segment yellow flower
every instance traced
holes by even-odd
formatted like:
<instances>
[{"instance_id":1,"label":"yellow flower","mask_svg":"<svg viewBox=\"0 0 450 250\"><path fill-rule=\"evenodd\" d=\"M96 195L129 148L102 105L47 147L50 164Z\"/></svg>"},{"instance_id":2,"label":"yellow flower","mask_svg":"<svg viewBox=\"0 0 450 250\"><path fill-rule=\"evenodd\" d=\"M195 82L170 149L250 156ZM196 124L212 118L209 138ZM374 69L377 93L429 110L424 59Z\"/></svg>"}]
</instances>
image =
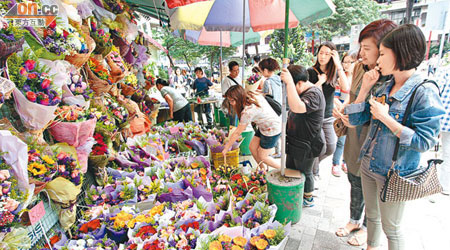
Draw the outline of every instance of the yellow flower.
<instances>
[{"instance_id":1,"label":"yellow flower","mask_svg":"<svg viewBox=\"0 0 450 250\"><path fill-rule=\"evenodd\" d=\"M199 163L195 162L191 164L191 166L194 170L195 169L199 166Z\"/></svg>"},{"instance_id":2,"label":"yellow flower","mask_svg":"<svg viewBox=\"0 0 450 250\"><path fill-rule=\"evenodd\" d=\"M48 164L52 165L56 162L52 159L47 155L46 155L42 157L42 161L43 160Z\"/></svg>"},{"instance_id":3,"label":"yellow flower","mask_svg":"<svg viewBox=\"0 0 450 250\"><path fill-rule=\"evenodd\" d=\"M271 239L275 237L276 233L276 231L272 229L267 229L269 230L265 230L263 233L264 235L267 239Z\"/></svg>"},{"instance_id":4,"label":"yellow flower","mask_svg":"<svg viewBox=\"0 0 450 250\"><path fill-rule=\"evenodd\" d=\"M129 221L127 225L129 229L130 228L134 228L135 224L136 224L136 220L134 219L133 219Z\"/></svg>"},{"instance_id":5,"label":"yellow flower","mask_svg":"<svg viewBox=\"0 0 450 250\"><path fill-rule=\"evenodd\" d=\"M231 248L231 250L243 250L243 248L237 245L233 245Z\"/></svg>"},{"instance_id":6,"label":"yellow flower","mask_svg":"<svg viewBox=\"0 0 450 250\"><path fill-rule=\"evenodd\" d=\"M256 244L260 239L260 237L256 236L255 236L250 239L250 243L252 246L256 246Z\"/></svg>"},{"instance_id":7,"label":"yellow flower","mask_svg":"<svg viewBox=\"0 0 450 250\"><path fill-rule=\"evenodd\" d=\"M35 162L33 162L28 165L28 171L30 171L34 176L39 175L45 174L47 171L45 165Z\"/></svg>"},{"instance_id":8,"label":"yellow flower","mask_svg":"<svg viewBox=\"0 0 450 250\"><path fill-rule=\"evenodd\" d=\"M209 250L221 250L223 249L221 243L218 241L215 241L211 242L209 246Z\"/></svg>"},{"instance_id":9,"label":"yellow flower","mask_svg":"<svg viewBox=\"0 0 450 250\"><path fill-rule=\"evenodd\" d=\"M236 236L233 240L233 243L241 247L244 247L245 246L247 242L246 238L239 236L237 238Z\"/></svg>"},{"instance_id":10,"label":"yellow flower","mask_svg":"<svg viewBox=\"0 0 450 250\"><path fill-rule=\"evenodd\" d=\"M262 250L266 249L267 245L268 247L268 242L266 240L262 239L261 239L256 242L256 246L258 250Z\"/></svg>"},{"instance_id":11,"label":"yellow flower","mask_svg":"<svg viewBox=\"0 0 450 250\"><path fill-rule=\"evenodd\" d=\"M228 236L226 235L220 235L218 240L221 242L231 242L232 239Z\"/></svg>"},{"instance_id":12,"label":"yellow flower","mask_svg":"<svg viewBox=\"0 0 450 250\"><path fill-rule=\"evenodd\" d=\"M149 212L149 213L151 216L155 216L157 214L161 214L163 209L164 209L164 204L161 204L161 205L153 207Z\"/></svg>"},{"instance_id":13,"label":"yellow flower","mask_svg":"<svg viewBox=\"0 0 450 250\"><path fill-rule=\"evenodd\" d=\"M243 178L247 183L249 180L250 180L248 176L244 175Z\"/></svg>"},{"instance_id":14,"label":"yellow flower","mask_svg":"<svg viewBox=\"0 0 450 250\"><path fill-rule=\"evenodd\" d=\"M206 175L207 174L207 170L203 168L202 169L201 167L200 172L202 175Z\"/></svg>"},{"instance_id":15,"label":"yellow flower","mask_svg":"<svg viewBox=\"0 0 450 250\"><path fill-rule=\"evenodd\" d=\"M135 218L136 222L144 222L145 218L145 216L141 214L142 215L139 215Z\"/></svg>"}]
</instances>

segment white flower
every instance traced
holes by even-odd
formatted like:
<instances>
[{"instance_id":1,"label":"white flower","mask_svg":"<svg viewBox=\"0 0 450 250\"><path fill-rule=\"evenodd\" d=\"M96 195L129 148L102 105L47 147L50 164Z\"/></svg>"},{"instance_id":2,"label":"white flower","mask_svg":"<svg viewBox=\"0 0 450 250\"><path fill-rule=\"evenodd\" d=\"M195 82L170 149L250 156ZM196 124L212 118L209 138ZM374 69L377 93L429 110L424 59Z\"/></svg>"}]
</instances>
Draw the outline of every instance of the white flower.
<instances>
[{"instance_id":1,"label":"white flower","mask_svg":"<svg viewBox=\"0 0 450 250\"><path fill-rule=\"evenodd\" d=\"M91 247L92 245L93 247L94 240L92 239L88 239L87 242L87 246Z\"/></svg>"}]
</instances>

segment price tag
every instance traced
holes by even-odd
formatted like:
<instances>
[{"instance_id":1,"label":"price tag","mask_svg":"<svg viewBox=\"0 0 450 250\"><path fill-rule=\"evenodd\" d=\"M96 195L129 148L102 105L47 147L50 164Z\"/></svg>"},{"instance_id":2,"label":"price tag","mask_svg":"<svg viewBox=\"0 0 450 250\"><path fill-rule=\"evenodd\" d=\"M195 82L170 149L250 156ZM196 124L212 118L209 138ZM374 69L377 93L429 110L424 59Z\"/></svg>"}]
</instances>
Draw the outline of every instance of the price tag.
<instances>
[{"instance_id":1,"label":"price tag","mask_svg":"<svg viewBox=\"0 0 450 250\"><path fill-rule=\"evenodd\" d=\"M31 225L33 225L39 221L45 214L46 213L43 201L40 202L28 212Z\"/></svg>"},{"instance_id":2,"label":"price tag","mask_svg":"<svg viewBox=\"0 0 450 250\"><path fill-rule=\"evenodd\" d=\"M170 127L170 132L172 135L179 132L179 127L175 126L174 127Z\"/></svg>"}]
</instances>

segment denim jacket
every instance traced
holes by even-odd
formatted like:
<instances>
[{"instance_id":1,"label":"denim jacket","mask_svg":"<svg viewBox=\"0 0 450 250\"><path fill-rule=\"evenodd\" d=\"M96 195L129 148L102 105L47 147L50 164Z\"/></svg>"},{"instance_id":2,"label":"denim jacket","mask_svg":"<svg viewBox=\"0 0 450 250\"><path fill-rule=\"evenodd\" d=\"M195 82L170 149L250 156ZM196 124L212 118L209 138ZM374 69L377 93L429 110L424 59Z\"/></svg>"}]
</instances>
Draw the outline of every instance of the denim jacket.
<instances>
[{"instance_id":1,"label":"denim jacket","mask_svg":"<svg viewBox=\"0 0 450 250\"><path fill-rule=\"evenodd\" d=\"M401 130L399 153L394 167L399 171L401 176L407 175L415 171L419 167L421 152L427 151L437 143L440 129L440 117L444 114L444 110L437 87L431 83L426 83L418 88L412 104L410 113L402 132ZM372 153L369 170L386 177L388 171L392 164L392 158L397 140L397 138L385 124L378 120L374 120L371 116L369 103L352 104L346 107L345 113L349 115L349 122L353 125L360 125L370 120L370 130L361 150L359 158L360 160L367 155L372 144L374 145ZM405 110L412 93L417 86L425 80L419 73L414 73L395 94L389 97L389 93L394 84L395 79L390 80L385 83L385 87L381 87L375 92L375 96L379 97L383 95L387 96L386 102L389 106L389 115L394 118L397 122L402 123Z\"/></svg>"}]
</instances>

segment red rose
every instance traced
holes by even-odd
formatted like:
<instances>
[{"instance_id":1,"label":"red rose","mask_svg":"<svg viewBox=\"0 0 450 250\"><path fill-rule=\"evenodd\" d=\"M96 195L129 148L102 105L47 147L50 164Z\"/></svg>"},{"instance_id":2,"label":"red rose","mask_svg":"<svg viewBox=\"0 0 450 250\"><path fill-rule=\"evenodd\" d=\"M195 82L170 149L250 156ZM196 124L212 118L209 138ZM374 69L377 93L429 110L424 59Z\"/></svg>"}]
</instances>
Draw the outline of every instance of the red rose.
<instances>
[{"instance_id":1,"label":"red rose","mask_svg":"<svg viewBox=\"0 0 450 250\"><path fill-rule=\"evenodd\" d=\"M63 30L63 34L64 38L67 38L69 34L66 30Z\"/></svg>"},{"instance_id":2,"label":"red rose","mask_svg":"<svg viewBox=\"0 0 450 250\"><path fill-rule=\"evenodd\" d=\"M35 102L37 97L35 93L30 91L29 90L26 94L27 99L32 102Z\"/></svg>"},{"instance_id":3,"label":"red rose","mask_svg":"<svg viewBox=\"0 0 450 250\"><path fill-rule=\"evenodd\" d=\"M27 60L26 60L24 64L25 64L25 69L28 71L30 71L34 69L35 67L36 62L33 60L29 59Z\"/></svg>"},{"instance_id":4,"label":"red rose","mask_svg":"<svg viewBox=\"0 0 450 250\"><path fill-rule=\"evenodd\" d=\"M34 73L30 73L32 74L28 74L28 78L30 79L34 79L38 76Z\"/></svg>"}]
</instances>

